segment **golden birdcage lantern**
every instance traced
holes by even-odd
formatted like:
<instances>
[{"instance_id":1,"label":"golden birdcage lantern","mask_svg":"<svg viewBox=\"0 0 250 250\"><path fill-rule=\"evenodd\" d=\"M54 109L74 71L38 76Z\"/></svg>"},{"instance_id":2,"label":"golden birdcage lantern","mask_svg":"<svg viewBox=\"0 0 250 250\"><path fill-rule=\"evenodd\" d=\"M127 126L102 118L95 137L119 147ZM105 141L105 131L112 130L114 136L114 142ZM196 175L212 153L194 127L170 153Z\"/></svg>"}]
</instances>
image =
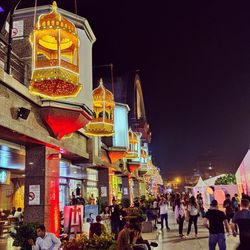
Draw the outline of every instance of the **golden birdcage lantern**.
<instances>
[{"instance_id":1,"label":"golden birdcage lantern","mask_svg":"<svg viewBox=\"0 0 250 250\"><path fill-rule=\"evenodd\" d=\"M81 89L81 85L79 83L79 60L78 56L79 44L80 44L75 25L57 12L57 5L54 0L52 7L52 11L48 14L44 14L40 15L33 31L30 36L30 40L32 47L32 77L29 89L31 94L40 96L44 98L57 99L72 97L77 96Z\"/></svg>"},{"instance_id":2,"label":"golden birdcage lantern","mask_svg":"<svg viewBox=\"0 0 250 250\"><path fill-rule=\"evenodd\" d=\"M138 158L138 153L139 155L138 148L138 137L136 133L132 131L131 127L128 132L129 140L129 148L125 157L126 158L131 159Z\"/></svg>"},{"instance_id":3,"label":"golden birdcage lantern","mask_svg":"<svg viewBox=\"0 0 250 250\"><path fill-rule=\"evenodd\" d=\"M148 156L147 151L145 149L141 149L141 158L146 159Z\"/></svg>"},{"instance_id":4,"label":"golden birdcage lantern","mask_svg":"<svg viewBox=\"0 0 250 250\"><path fill-rule=\"evenodd\" d=\"M114 108L115 106L113 94L108 90L104 87L102 79L100 79L99 86L95 89L93 91L93 117L92 121L88 124L86 126L86 134L92 136L106 137L111 136L114 134Z\"/></svg>"}]
</instances>

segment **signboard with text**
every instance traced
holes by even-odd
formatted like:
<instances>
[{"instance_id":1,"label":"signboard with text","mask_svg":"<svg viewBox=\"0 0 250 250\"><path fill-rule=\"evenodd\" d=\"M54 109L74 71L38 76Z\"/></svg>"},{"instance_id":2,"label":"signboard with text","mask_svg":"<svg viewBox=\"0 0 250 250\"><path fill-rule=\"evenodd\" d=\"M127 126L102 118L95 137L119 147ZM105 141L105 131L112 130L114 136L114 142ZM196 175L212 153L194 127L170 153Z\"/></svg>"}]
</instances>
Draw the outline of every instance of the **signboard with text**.
<instances>
[{"instance_id":1,"label":"signboard with text","mask_svg":"<svg viewBox=\"0 0 250 250\"><path fill-rule=\"evenodd\" d=\"M29 185L29 205L40 205L40 185Z\"/></svg>"}]
</instances>

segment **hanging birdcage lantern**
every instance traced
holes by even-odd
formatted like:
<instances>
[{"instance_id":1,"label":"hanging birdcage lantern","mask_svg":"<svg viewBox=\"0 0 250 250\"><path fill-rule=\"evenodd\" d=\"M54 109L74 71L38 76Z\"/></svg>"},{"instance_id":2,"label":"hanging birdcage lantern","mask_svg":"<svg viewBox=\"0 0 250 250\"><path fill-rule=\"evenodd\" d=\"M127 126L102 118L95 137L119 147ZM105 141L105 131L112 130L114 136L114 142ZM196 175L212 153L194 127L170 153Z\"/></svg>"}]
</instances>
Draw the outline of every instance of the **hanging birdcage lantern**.
<instances>
[{"instance_id":1,"label":"hanging birdcage lantern","mask_svg":"<svg viewBox=\"0 0 250 250\"><path fill-rule=\"evenodd\" d=\"M114 133L114 106L115 106L113 94L108 90L104 87L102 79L100 79L99 86L95 89L93 91L93 117L92 121L88 124L86 126L86 134L92 136L96 136L103 137L112 136Z\"/></svg>"},{"instance_id":2,"label":"hanging birdcage lantern","mask_svg":"<svg viewBox=\"0 0 250 250\"><path fill-rule=\"evenodd\" d=\"M81 85L79 83L79 60L78 56L79 42L75 25L57 12L57 5L55 1L53 2L52 13L40 15L33 31L30 36L30 40L32 47L32 77L29 89L31 94L40 96L44 98L57 99L72 97L77 96L81 89Z\"/></svg>"},{"instance_id":3,"label":"hanging birdcage lantern","mask_svg":"<svg viewBox=\"0 0 250 250\"><path fill-rule=\"evenodd\" d=\"M131 159L138 158L139 154L138 147L139 149L138 144L138 136L136 132L133 132L131 128L130 128L128 132L129 140L129 147L126 155L125 158Z\"/></svg>"}]
</instances>

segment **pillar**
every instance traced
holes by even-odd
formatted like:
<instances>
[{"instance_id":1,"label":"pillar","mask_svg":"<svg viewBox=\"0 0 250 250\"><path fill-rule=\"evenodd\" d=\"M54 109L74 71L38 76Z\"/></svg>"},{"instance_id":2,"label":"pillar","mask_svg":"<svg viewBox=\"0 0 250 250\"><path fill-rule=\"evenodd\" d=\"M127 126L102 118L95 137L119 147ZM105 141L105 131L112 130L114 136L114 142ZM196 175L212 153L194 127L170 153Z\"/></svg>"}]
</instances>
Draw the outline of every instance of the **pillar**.
<instances>
[{"instance_id":1,"label":"pillar","mask_svg":"<svg viewBox=\"0 0 250 250\"><path fill-rule=\"evenodd\" d=\"M130 194L129 178L128 176L122 176L122 198L125 199L129 199L129 200L131 199Z\"/></svg>"},{"instance_id":2,"label":"pillar","mask_svg":"<svg viewBox=\"0 0 250 250\"><path fill-rule=\"evenodd\" d=\"M42 224L44 224L48 232L52 232L59 236L60 225L59 204L59 168L60 156L59 151L42 145L34 145L26 147L25 174L25 198L24 221L27 222L36 222Z\"/></svg>"},{"instance_id":3,"label":"pillar","mask_svg":"<svg viewBox=\"0 0 250 250\"><path fill-rule=\"evenodd\" d=\"M98 187L99 195L101 203L101 204L105 204L106 203L109 205L111 205L112 198L110 199L110 195L112 196L111 183L109 182L111 182L109 173L109 169L107 168L102 168L98 169Z\"/></svg>"},{"instance_id":4,"label":"pillar","mask_svg":"<svg viewBox=\"0 0 250 250\"><path fill-rule=\"evenodd\" d=\"M139 184L138 180L134 178L133 181L133 188L134 198L139 198Z\"/></svg>"}]
</instances>

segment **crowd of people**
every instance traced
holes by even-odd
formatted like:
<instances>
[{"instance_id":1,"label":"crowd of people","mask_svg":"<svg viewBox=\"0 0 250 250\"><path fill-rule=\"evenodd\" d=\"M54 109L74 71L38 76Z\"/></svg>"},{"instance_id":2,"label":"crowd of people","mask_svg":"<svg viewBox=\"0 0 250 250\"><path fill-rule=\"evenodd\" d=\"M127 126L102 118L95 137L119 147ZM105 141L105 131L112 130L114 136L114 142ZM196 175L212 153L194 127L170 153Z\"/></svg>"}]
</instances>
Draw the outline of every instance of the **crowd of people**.
<instances>
[{"instance_id":1,"label":"crowd of people","mask_svg":"<svg viewBox=\"0 0 250 250\"><path fill-rule=\"evenodd\" d=\"M215 250L218 244L219 250L226 250L226 243L225 230L228 235L239 236L240 244L236 250L243 250L250 249L250 197L242 194L241 200L236 193L232 198L228 193L223 203L219 208L218 200L212 200L209 208L205 208L203 202L202 195L199 193L195 196L184 193L168 194L160 194L153 200L149 201L144 199L135 200L133 206L129 208L125 208L114 199L111 206L105 206L101 214L97 215L95 222L91 221L89 232L89 238L93 238L95 235L99 236L106 232L113 233L115 236L118 250L150 250L152 246L157 246L157 243L148 241L144 239L142 234L143 228L143 223L145 220L153 222L155 229L160 224L160 230L170 231L168 220L168 214L173 210L178 229L179 236L181 240L189 237L193 224L194 226L195 239L198 237L198 220L199 216L203 227L207 228L209 233L208 242L208 246L209 250ZM31 240L29 242L33 249L43 249L42 247L50 245L58 247L60 241L56 239L54 235L46 233L45 227L42 225L37 228L37 241ZM130 215L129 210L140 211L135 217ZM184 234L183 225L185 220L188 224L186 234ZM16 210L14 214L19 213ZM145 219L142 215L146 215Z\"/></svg>"}]
</instances>

